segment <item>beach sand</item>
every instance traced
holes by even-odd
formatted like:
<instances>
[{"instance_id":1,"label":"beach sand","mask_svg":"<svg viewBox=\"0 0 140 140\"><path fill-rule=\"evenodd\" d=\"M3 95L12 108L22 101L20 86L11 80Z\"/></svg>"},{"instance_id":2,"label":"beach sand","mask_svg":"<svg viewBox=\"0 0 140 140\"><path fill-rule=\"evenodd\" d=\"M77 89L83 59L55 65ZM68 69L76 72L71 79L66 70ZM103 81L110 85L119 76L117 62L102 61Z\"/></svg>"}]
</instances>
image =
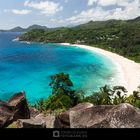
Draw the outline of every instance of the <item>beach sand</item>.
<instances>
[{"instance_id":1,"label":"beach sand","mask_svg":"<svg viewBox=\"0 0 140 140\"><path fill-rule=\"evenodd\" d=\"M120 78L121 79L117 79L121 81L118 83L117 81L116 85L117 87L119 83L124 84L120 86L124 86L127 89L128 93L128 95L132 94L134 90L137 90L137 88L140 84L140 65L139 63L135 63L135 62L124 57L114 53L98 48L85 45L74 44L64 43L60 43L63 45L67 45L80 47L81 48L90 50L96 52L105 56L112 60L116 65L118 69L118 74Z\"/></svg>"}]
</instances>

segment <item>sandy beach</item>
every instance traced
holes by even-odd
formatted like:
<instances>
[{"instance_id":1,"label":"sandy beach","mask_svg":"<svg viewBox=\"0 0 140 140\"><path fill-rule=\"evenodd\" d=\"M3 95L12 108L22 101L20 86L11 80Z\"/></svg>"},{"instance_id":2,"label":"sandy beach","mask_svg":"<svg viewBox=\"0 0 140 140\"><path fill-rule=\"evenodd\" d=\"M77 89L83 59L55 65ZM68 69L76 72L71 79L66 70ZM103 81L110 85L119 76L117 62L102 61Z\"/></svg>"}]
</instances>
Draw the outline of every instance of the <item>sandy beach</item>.
<instances>
[{"instance_id":1,"label":"sandy beach","mask_svg":"<svg viewBox=\"0 0 140 140\"><path fill-rule=\"evenodd\" d=\"M119 85L120 83L124 85L120 85L123 86L127 89L128 93L128 95L132 94L134 90L138 89L137 88L140 84L140 64L136 63L135 62L124 57L119 55L102 49L89 46L76 44L62 43L60 44L67 45L76 46L81 48L90 50L101 54L111 59L117 66L118 70L118 74L120 78ZM118 83L115 84L118 85Z\"/></svg>"}]
</instances>

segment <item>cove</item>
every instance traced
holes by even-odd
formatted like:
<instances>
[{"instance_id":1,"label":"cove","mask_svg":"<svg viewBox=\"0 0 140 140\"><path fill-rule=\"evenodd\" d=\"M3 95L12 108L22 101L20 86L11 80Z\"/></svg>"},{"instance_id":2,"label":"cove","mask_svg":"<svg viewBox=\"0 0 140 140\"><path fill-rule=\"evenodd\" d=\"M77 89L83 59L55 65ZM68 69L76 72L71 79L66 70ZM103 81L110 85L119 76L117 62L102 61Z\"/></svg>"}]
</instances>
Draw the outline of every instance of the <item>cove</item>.
<instances>
[{"instance_id":1,"label":"cove","mask_svg":"<svg viewBox=\"0 0 140 140\"><path fill-rule=\"evenodd\" d=\"M69 74L71 79L74 84L74 89L78 90L82 90L86 92L86 96L94 92L92 91L98 91L100 87L104 86L106 84L110 85L114 85L115 81L117 80L116 75L116 71L117 69L115 65L111 60L100 54L92 52L88 50L82 49L75 46L68 46L57 44L36 44L38 43L30 44L12 41L14 39L20 35L20 33L0 33L0 99L5 101L9 99L12 95L16 93L16 92L25 91L28 101L32 104L36 103L36 101L42 98L47 99L51 94L51 89L49 86L50 76L57 73L62 72Z\"/></svg>"}]
</instances>

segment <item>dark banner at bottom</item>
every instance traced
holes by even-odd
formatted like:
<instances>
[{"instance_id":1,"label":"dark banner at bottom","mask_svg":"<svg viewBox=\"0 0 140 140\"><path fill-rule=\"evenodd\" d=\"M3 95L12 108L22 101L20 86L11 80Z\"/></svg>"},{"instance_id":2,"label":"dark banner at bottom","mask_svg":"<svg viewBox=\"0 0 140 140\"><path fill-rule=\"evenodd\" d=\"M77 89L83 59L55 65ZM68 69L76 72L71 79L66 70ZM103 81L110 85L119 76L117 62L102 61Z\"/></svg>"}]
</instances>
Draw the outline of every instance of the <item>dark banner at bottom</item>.
<instances>
[{"instance_id":1,"label":"dark banner at bottom","mask_svg":"<svg viewBox=\"0 0 140 140\"><path fill-rule=\"evenodd\" d=\"M6 139L6 137L15 138L29 138L26 136L36 137L34 138L40 137L38 138L45 137L46 139L50 139L54 138L54 139L58 138L62 139L63 138L78 138L82 139L87 138L96 138L94 137L101 138L108 138L108 139L112 137L113 135L113 138L131 137L134 138L140 133L140 129L0 129L0 137L1 135L4 136Z\"/></svg>"}]
</instances>

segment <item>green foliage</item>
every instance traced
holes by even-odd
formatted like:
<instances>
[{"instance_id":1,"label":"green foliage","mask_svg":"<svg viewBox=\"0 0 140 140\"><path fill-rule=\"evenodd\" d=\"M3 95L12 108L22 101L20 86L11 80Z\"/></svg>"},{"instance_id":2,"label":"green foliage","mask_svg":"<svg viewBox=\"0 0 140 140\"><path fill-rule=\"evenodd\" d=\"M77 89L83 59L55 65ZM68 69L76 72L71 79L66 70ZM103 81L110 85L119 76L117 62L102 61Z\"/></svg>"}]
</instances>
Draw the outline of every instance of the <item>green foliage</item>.
<instances>
[{"instance_id":1,"label":"green foliage","mask_svg":"<svg viewBox=\"0 0 140 140\"><path fill-rule=\"evenodd\" d=\"M92 95L85 98L84 101L92 103L95 105L116 105L121 103L125 103L126 101L126 95L125 93L127 92L125 88L121 86L116 86L111 89L109 86L105 85L105 86L100 88L100 91L92 94Z\"/></svg>"},{"instance_id":2,"label":"green foliage","mask_svg":"<svg viewBox=\"0 0 140 140\"><path fill-rule=\"evenodd\" d=\"M127 102L131 104L136 107L140 108L140 87L138 87L138 90L133 92L133 95L131 95L127 98Z\"/></svg>"},{"instance_id":3,"label":"green foliage","mask_svg":"<svg viewBox=\"0 0 140 140\"><path fill-rule=\"evenodd\" d=\"M52 94L64 94L68 96L73 101L73 105L75 105L80 102L81 99L80 99L82 95L79 95L82 93L79 93L79 94L75 92L76 91L72 89L73 85L72 81L70 79L69 75L64 73L58 73L60 74L56 74L52 76L51 77L51 81L49 85L51 86L52 90Z\"/></svg>"},{"instance_id":4,"label":"green foliage","mask_svg":"<svg viewBox=\"0 0 140 140\"><path fill-rule=\"evenodd\" d=\"M111 97L112 93L110 92L112 92L109 86L105 85L105 86L100 88L100 92L98 94L100 95L101 99L101 104L103 104L107 105L111 104Z\"/></svg>"},{"instance_id":5,"label":"green foliage","mask_svg":"<svg viewBox=\"0 0 140 140\"><path fill-rule=\"evenodd\" d=\"M51 81L49 85L51 86L52 90L52 95L46 100L42 99L38 101L36 105L39 111L42 112L48 110L48 111L65 110L81 102L83 102L82 101L84 97L83 92L76 92L72 89L73 85L72 81L71 81L69 76L68 74L60 73L51 76Z\"/></svg>"},{"instance_id":6,"label":"green foliage","mask_svg":"<svg viewBox=\"0 0 140 140\"><path fill-rule=\"evenodd\" d=\"M35 106L40 112L42 112L46 110L45 100L43 99L39 99L41 100L38 100Z\"/></svg>"},{"instance_id":7,"label":"green foliage","mask_svg":"<svg viewBox=\"0 0 140 140\"><path fill-rule=\"evenodd\" d=\"M72 82L69 78L69 75L68 74L60 73L58 74L54 74L56 75L51 76L51 81L49 85L50 85L53 90L52 93L53 94L65 93L69 95L73 90L70 88L73 87L73 83Z\"/></svg>"},{"instance_id":8,"label":"green foliage","mask_svg":"<svg viewBox=\"0 0 140 140\"><path fill-rule=\"evenodd\" d=\"M111 103L111 88L110 90L109 86L105 85L105 86L100 88L100 91L92 94L92 95L85 98L84 101L92 103L95 105L110 105Z\"/></svg>"},{"instance_id":9,"label":"green foliage","mask_svg":"<svg viewBox=\"0 0 140 140\"><path fill-rule=\"evenodd\" d=\"M127 97L127 90L122 86L115 86L112 88L107 85L104 85L106 86L100 88L99 92L95 92L91 95L86 97L85 96L83 91L75 91L72 89L73 85L73 84L68 74L60 73L52 76L51 75L51 80L50 85L52 89L52 95L47 99L42 99L37 102L36 106L40 112L45 112L47 111L52 112L50 111L57 112L64 111L78 104L79 103L85 102L89 102L95 105L117 105L123 103L129 103L136 107L140 108L140 87L138 87L138 90L133 92L133 95L131 95Z\"/></svg>"},{"instance_id":10,"label":"green foliage","mask_svg":"<svg viewBox=\"0 0 140 140\"><path fill-rule=\"evenodd\" d=\"M104 87L101 87L99 92L94 93L90 96L86 97L84 100L84 102L89 102L94 104L95 105L111 105L112 104L111 101L112 101L111 98L111 90L109 86L105 85Z\"/></svg>"},{"instance_id":11,"label":"green foliage","mask_svg":"<svg viewBox=\"0 0 140 140\"><path fill-rule=\"evenodd\" d=\"M44 36L45 30L41 29L34 29L24 34L24 36L21 36L20 39L21 40L29 41L34 42L43 42L44 38Z\"/></svg>"},{"instance_id":12,"label":"green foliage","mask_svg":"<svg viewBox=\"0 0 140 140\"><path fill-rule=\"evenodd\" d=\"M81 44L85 44L102 48L106 50L114 52L124 56L137 62L140 62L140 23L139 19L135 20L129 21L116 20L100 21L96 22L90 21L89 23L80 25L72 28L61 28L44 31L41 29L35 29L31 31L26 33L20 37L20 40L35 42L52 43L61 43L66 42L74 44L74 43Z\"/></svg>"},{"instance_id":13,"label":"green foliage","mask_svg":"<svg viewBox=\"0 0 140 140\"><path fill-rule=\"evenodd\" d=\"M105 86L101 88L100 87L100 91L92 94L92 95L87 97L82 101L85 102L89 102L94 104L95 105L117 105L123 103L128 103L136 107L140 108L140 88L139 86L138 90L133 92L133 95L127 96L127 90L122 86L116 86L111 89L109 86Z\"/></svg>"},{"instance_id":14,"label":"green foliage","mask_svg":"<svg viewBox=\"0 0 140 140\"><path fill-rule=\"evenodd\" d=\"M123 86L114 86L112 92L113 90L113 95L112 93L113 97L112 103L115 105L119 104L127 102L126 101L126 97L127 93L126 95L127 91Z\"/></svg>"},{"instance_id":15,"label":"green foliage","mask_svg":"<svg viewBox=\"0 0 140 140\"><path fill-rule=\"evenodd\" d=\"M126 89L125 88L120 86L116 88L115 86L112 90L109 86L105 85L107 86L102 87L99 92L94 93L90 96L85 97L83 93L79 94L78 92L79 98L79 102L77 102L77 104L81 102L89 102L95 105L117 105L123 103L129 103L136 107L140 108L140 101L139 92L134 92L133 95L131 95L127 97L125 93L126 93ZM68 95L61 93L59 94L54 94L51 96L46 100L40 100L42 101L38 102L37 107L38 108L40 112L49 111L53 111L57 112L64 111L74 106L74 102ZM123 89L125 90L122 90Z\"/></svg>"},{"instance_id":16,"label":"green foliage","mask_svg":"<svg viewBox=\"0 0 140 140\"><path fill-rule=\"evenodd\" d=\"M73 102L70 97L62 93L58 94L55 94L51 96L46 100L42 100L38 102L37 107L40 112L48 111L61 110L59 109L63 110L66 110L71 107L72 107L73 103Z\"/></svg>"}]
</instances>

